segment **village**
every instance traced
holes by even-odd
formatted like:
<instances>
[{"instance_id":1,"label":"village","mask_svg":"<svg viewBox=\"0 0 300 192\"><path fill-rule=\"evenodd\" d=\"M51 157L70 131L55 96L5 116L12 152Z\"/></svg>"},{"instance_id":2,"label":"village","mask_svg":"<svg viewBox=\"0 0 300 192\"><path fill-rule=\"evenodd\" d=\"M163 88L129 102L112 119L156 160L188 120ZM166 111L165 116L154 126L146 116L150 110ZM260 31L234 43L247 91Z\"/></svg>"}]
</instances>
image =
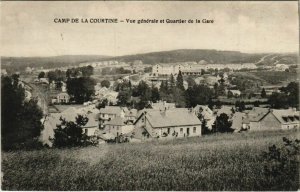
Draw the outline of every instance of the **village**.
<instances>
[{"instance_id":1,"label":"village","mask_svg":"<svg viewBox=\"0 0 300 192\"><path fill-rule=\"evenodd\" d=\"M239 73L261 70L265 71L286 72L292 67L284 64L277 64L270 68L269 66L262 67L253 63L239 64L209 64L205 61L173 63L164 63L153 65L148 65L139 60L130 63L114 61L105 61L82 63L77 67L67 67L52 69L36 69L27 67L25 71L20 75L24 86L27 100L36 96L43 111L44 116L42 121L44 128L40 137L41 141L51 147L54 136L54 131L61 122L61 117L67 121L74 121L78 115L86 116L89 120L82 128L82 133L94 139L99 143L116 142L140 142L152 140L162 140L179 138L200 136L204 134L216 132L218 128L217 120L222 115L229 124L228 131L237 133L244 131L285 130L299 128L299 111L293 106L278 108L268 102L268 98L274 93L280 93L280 88L288 84L274 85L266 85L259 81L250 82L250 90L236 83L243 80ZM79 102L74 100L74 95L70 95L70 88L67 84L69 79L74 79L87 76L95 81L88 86L91 91L88 98ZM202 100L196 99L192 102L183 102L179 98L194 86L200 86L199 95L203 94L201 88L208 88L213 97L207 96ZM170 97L168 94L174 95L176 93L167 91L163 97L163 91L164 85L180 91L181 96ZM138 93L144 85L151 93L151 97L145 98ZM177 81L182 81L182 90L175 88L179 85ZM1 70L2 75L6 75L5 70ZM78 87L77 92L82 90Z\"/></svg>"},{"instance_id":2,"label":"village","mask_svg":"<svg viewBox=\"0 0 300 192\"><path fill-rule=\"evenodd\" d=\"M270 1L162 1L80 1L76 2L30 1L1 2L1 65L0 69L1 81L1 189L5 191L295 191L299 190L300 141L299 64L299 4L295 1L274 2Z\"/></svg>"}]
</instances>

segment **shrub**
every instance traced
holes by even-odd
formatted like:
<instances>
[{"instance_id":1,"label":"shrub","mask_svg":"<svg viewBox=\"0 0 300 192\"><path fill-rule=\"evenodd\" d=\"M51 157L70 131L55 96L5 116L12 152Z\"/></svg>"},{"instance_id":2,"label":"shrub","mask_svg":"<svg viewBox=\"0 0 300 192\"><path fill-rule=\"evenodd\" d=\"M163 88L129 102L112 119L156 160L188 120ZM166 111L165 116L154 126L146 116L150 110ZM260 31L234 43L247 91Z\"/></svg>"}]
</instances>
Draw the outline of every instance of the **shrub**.
<instances>
[{"instance_id":1,"label":"shrub","mask_svg":"<svg viewBox=\"0 0 300 192\"><path fill-rule=\"evenodd\" d=\"M265 152L263 152L262 156L264 160L264 173L265 175L274 185L281 183L281 180L284 179L289 181L300 180L295 178L299 175L298 170L299 172L299 163L298 159L297 159L300 154L300 147L299 145L300 141L297 139L293 141L288 139L284 136L283 139L284 145L278 147L275 145L273 145L269 147L269 151ZM293 174L293 173L297 172L297 174Z\"/></svg>"}]
</instances>

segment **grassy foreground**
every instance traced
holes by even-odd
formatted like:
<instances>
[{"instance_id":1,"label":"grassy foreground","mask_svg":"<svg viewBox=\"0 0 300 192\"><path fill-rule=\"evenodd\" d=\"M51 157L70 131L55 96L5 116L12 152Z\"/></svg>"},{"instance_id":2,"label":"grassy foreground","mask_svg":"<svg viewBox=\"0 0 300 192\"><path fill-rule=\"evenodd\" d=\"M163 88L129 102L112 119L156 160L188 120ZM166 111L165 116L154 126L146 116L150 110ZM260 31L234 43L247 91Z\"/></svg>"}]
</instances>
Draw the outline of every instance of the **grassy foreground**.
<instances>
[{"instance_id":1,"label":"grassy foreground","mask_svg":"<svg viewBox=\"0 0 300 192\"><path fill-rule=\"evenodd\" d=\"M143 143L133 143L113 145L103 145L99 147L68 149L48 149L37 151L22 151L2 153L2 189L7 190L297 190L299 186L299 177L296 171L284 176L265 176L263 166L262 151L266 151L271 144L282 144L282 137L297 138L297 131L277 131L275 132L247 133L226 134L173 140L169 141L158 141Z\"/></svg>"}]
</instances>

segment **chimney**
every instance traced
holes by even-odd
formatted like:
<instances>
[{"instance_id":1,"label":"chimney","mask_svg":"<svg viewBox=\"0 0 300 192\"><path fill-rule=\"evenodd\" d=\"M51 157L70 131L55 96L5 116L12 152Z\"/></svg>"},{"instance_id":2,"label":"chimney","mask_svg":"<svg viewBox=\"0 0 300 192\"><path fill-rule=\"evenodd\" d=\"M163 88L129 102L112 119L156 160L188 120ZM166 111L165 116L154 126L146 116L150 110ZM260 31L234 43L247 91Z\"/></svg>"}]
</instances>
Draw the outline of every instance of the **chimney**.
<instances>
[{"instance_id":1,"label":"chimney","mask_svg":"<svg viewBox=\"0 0 300 192\"><path fill-rule=\"evenodd\" d=\"M160 112L162 116L166 116L166 113L167 109L165 107L162 111L161 109Z\"/></svg>"}]
</instances>

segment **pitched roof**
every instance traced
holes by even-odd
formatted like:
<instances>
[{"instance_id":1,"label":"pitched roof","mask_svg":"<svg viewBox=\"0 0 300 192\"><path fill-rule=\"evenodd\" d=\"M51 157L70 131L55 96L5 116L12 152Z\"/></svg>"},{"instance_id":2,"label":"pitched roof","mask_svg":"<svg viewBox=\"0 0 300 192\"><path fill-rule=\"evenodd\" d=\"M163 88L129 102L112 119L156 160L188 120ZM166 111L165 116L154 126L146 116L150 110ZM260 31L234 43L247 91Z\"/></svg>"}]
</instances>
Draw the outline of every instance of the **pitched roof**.
<instances>
[{"instance_id":1,"label":"pitched roof","mask_svg":"<svg viewBox=\"0 0 300 192\"><path fill-rule=\"evenodd\" d=\"M222 106L219 110L218 108L217 115L219 115L223 113L227 114L228 116L232 115L232 107L230 106Z\"/></svg>"},{"instance_id":2,"label":"pitched roof","mask_svg":"<svg viewBox=\"0 0 300 192\"><path fill-rule=\"evenodd\" d=\"M147 119L153 128L166 127L188 126L191 125L201 125L200 121L194 113L189 111L187 108L176 108L174 109L158 111L160 110L147 110L145 115Z\"/></svg>"},{"instance_id":3,"label":"pitched roof","mask_svg":"<svg viewBox=\"0 0 300 192\"><path fill-rule=\"evenodd\" d=\"M234 94L240 95L241 93L241 91L237 90L228 90Z\"/></svg>"},{"instance_id":4,"label":"pitched roof","mask_svg":"<svg viewBox=\"0 0 300 192\"><path fill-rule=\"evenodd\" d=\"M270 110L268 108L254 107L247 115L247 120L248 118L249 122L255 122L259 121L265 116L269 113Z\"/></svg>"},{"instance_id":5,"label":"pitched roof","mask_svg":"<svg viewBox=\"0 0 300 192\"><path fill-rule=\"evenodd\" d=\"M65 96L69 97L69 95L67 93L63 92L56 95L59 96Z\"/></svg>"},{"instance_id":6,"label":"pitched roof","mask_svg":"<svg viewBox=\"0 0 300 192\"><path fill-rule=\"evenodd\" d=\"M115 139L115 135L114 135L111 133L105 133L101 134L98 134L100 135L98 136L104 140L110 140Z\"/></svg>"},{"instance_id":7,"label":"pitched roof","mask_svg":"<svg viewBox=\"0 0 300 192\"><path fill-rule=\"evenodd\" d=\"M106 122L106 125L111 125L120 126L127 125L123 122L127 121L123 118L118 116L114 118L110 121Z\"/></svg>"},{"instance_id":8,"label":"pitched roof","mask_svg":"<svg viewBox=\"0 0 300 192\"><path fill-rule=\"evenodd\" d=\"M151 107L154 109L160 109L162 110L166 108L166 109L175 108L175 103L168 103L164 101L160 101L156 103L151 103Z\"/></svg>"},{"instance_id":9,"label":"pitched roof","mask_svg":"<svg viewBox=\"0 0 300 192\"><path fill-rule=\"evenodd\" d=\"M196 114L200 111L201 108L202 110L201 114L203 115L204 119L205 119L207 120L212 118L213 114L213 112L208 106L204 105L198 105L194 107L194 112L195 110Z\"/></svg>"},{"instance_id":10,"label":"pitched roof","mask_svg":"<svg viewBox=\"0 0 300 192\"><path fill-rule=\"evenodd\" d=\"M282 109L280 110L272 110L272 114L280 121L280 123L284 124L295 123L299 123L299 111L296 111L292 109Z\"/></svg>"},{"instance_id":11,"label":"pitched roof","mask_svg":"<svg viewBox=\"0 0 300 192\"><path fill-rule=\"evenodd\" d=\"M119 106L105 106L105 108L101 108L100 111L101 114L119 114L123 111L124 113L124 109Z\"/></svg>"},{"instance_id":12,"label":"pitched roof","mask_svg":"<svg viewBox=\"0 0 300 192\"><path fill-rule=\"evenodd\" d=\"M131 109L126 112L125 116L132 116L136 117L137 115L137 109Z\"/></svg>"}]
</instances>

